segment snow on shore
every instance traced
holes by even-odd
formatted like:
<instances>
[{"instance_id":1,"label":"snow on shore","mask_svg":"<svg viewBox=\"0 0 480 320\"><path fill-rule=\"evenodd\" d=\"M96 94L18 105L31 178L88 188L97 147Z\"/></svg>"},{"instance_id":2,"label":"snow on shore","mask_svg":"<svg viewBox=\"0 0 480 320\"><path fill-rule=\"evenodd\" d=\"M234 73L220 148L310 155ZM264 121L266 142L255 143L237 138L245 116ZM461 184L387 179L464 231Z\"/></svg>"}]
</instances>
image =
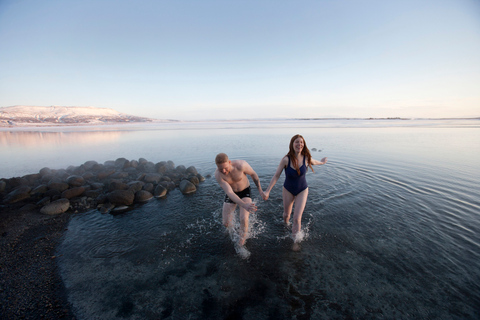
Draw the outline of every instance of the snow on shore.
<instances>
[{"instance_id":1,"label":"snow on shore","mask_svg":"<svg viewBox=\"0 0 480 320\"><path fill-rule=\"evenodd\" d=\"M152 119L125 114L109 108L83 107L72 107L52 106L48 107L32 106L14 106L10 107L4 107L0 108L0 126L21 126L44 125L94 124L113 123L149 122L153 121Z\"/></svg>"}]
</instances>

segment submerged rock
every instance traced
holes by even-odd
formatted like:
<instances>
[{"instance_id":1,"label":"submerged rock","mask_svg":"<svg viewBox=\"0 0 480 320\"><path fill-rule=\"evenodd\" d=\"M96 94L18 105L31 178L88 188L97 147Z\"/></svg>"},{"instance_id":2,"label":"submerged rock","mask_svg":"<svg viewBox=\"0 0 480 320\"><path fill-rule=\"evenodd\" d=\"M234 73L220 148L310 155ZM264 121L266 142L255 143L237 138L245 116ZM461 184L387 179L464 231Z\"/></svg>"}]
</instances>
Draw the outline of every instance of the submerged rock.
<instances>
[{"instance_id":1,"label":"submerged rock","mask_svg":"<svg viewBox=\"0 0 480 320\"><path fill-rule=\"evenodd\" d=\"M187 194L192 193L196 191L196 189L195 185L191 182L187 180L182 180L180 183L179 187L180 191L184 194Z\"/></svg>"}]
</instances>

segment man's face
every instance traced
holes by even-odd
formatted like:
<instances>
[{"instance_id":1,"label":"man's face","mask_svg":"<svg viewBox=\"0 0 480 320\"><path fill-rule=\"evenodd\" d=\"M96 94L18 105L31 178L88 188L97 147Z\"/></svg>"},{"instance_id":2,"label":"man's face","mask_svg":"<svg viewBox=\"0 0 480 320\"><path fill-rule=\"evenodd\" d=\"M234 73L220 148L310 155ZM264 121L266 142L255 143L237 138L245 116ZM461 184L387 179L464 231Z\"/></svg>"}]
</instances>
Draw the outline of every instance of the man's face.
<instances>
[{"instance_id":1,"label":"man's face","mask_svg":"<svg viewBox=\"0 0 480 320\"><path fill-rule=\"evenodd\" d=\"M229 161L219 164L217 164L217 167L220 172L225 175L228 175L231 171L232 167L231 166L231 162L229 159Z\"/></svg>"}]
</instances>

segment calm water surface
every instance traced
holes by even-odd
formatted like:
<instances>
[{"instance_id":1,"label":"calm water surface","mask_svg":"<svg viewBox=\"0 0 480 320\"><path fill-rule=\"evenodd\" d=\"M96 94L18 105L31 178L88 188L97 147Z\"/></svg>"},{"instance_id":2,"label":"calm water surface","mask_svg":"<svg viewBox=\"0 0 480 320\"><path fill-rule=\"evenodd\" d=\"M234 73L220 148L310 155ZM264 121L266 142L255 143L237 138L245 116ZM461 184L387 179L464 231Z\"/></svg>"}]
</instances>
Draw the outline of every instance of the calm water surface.
<instances>
[{"instance_id":1,"label":"calm water surface","mask_svg":"<svg viewBox=\"0 0 480 320\"><path fill-rule=\"evenodd\" d=\"M409 125L395 123L387 126L331 124L319 126L316 122L287 122L273 125L260 123L223 126L218 124L176 125L167 129L147 128L140 130L48 132L10 132L0 140L0 148L10 151L8 160L2 151L3 177L36 172L43 167L60 168L93 160L101 162L118 158L136 159L143 157L151 161L173 160L175 164L194 165L203 176L214 175L214 157L219 151L248 161L260 176L262 186L266 188L282 156L287 152L290 137L299 132L304 136L314 158L329 157L327 165L315 167L306 177L311 191L301 224L305 235L299 252L291 251L290 231L282 222L281 176L268 201L261 200L255 187L252 194L260 209L251 218L250 237L247 241L248 257L237 253L233 241L235 236L224 232L221 220L222 191L213 178L207 178L194 195L184 196L178 191L171 192L166 199L151 201L119 215L103 215L95 210L73 216L58 252L60 270L78 319L317 319L321 318L398 319L479 319L480 294L480 132L478 124L453 123Z\"/></svg>"}]
</instances>

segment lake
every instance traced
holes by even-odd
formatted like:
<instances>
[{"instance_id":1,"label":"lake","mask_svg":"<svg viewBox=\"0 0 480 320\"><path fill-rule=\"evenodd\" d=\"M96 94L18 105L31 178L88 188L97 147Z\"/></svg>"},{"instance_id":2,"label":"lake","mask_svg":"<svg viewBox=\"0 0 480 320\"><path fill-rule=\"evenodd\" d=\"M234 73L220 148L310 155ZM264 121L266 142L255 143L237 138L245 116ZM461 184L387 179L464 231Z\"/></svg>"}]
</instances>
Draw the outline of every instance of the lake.
<instances>
[{"instance_id":1,"label":"lake","mask_svg":"<svg viewBox=\"0 0 480 320\"><path fill-rule=\"evenodd\" d=\"M119 126L16 129L1 128L0 133L0 176L9 177L38 172L43 167L59 169L93 160L101 163L123 157L130 159L144 158L153 162L171 160L177 165L194 166L206 178L195 194L186 196L174 189L165 199L155 199L121 214L102 214L96 210L73 215L58 251L59 268L77 319L329 319L333 318L384 319L478 319L480 315L480 125L479 120L292 120L288 121L250 121L147 124ZM262 201L256 188L251 189L259 211L251 216L249 235L246 245L249 256L238 254L231 235L226 233L221 223L221 210L224 194L212 176L215 170L214 156L223 151L233 159L244 159L254 167L265 190L281 159L287 153L290 137L302 133L314 159L328 158L328 163L308 172L309 195L302 221L304 236L299 252L292 250L291 230L283 224L282 189L284 173L272 191L269 201Z\"/></svg>"}]
</instances>

